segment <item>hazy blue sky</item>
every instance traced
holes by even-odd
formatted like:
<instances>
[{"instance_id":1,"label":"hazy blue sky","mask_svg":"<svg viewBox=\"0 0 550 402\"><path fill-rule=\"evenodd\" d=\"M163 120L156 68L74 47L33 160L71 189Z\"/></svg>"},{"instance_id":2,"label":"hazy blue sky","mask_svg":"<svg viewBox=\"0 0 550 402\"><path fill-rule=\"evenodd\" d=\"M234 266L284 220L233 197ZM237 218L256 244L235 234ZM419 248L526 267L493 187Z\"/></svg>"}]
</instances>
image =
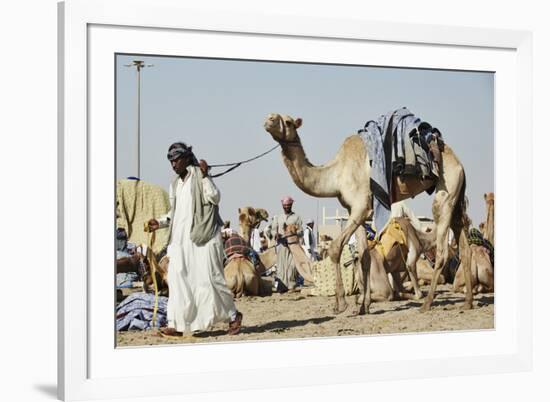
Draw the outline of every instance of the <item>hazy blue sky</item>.
<instances>
[{"instance_id":1,"label":"hazy blue sky","mask_svg":"<svg viewBox=\"0 0 550 402\"><path fill-rule=\"evenodd\" d=\"M117 122L117 179L135 175L136 108L137 80L135 69L123 66L137 58L155 66L142 70L142 121L141 175L143 180L167 187L174 174L166 158L168 146L175 141L183 141L193 146L196 155L214 165L247 159L265 151L276 144L262 126L266 116L273 112L303 118L303 126L299 131L308 159L315 164L324 164L332 158L345 138L363 127L364 123L394 109L405 106L418 116L441 130L445 140L453 149L465 166L470 215L476 225L485 218L483 192L494 191L494 78L492 73L465 72L355 66L344 66L140 56L116 56ZM334 199L316 199L305 194L295 186L282 162L281 154L278 149L268 155L215 180L222 194L220 209L223 219L229 219L236 226L238 208L242 206L264 207L272 214L281 213L280 198L290 194L295 200L294 210L304 219L320 217L323 205L331 215L340 204ZM424 193L407 202L417 215L431 216L431 197Z\"/></svg>"}]
</instances>

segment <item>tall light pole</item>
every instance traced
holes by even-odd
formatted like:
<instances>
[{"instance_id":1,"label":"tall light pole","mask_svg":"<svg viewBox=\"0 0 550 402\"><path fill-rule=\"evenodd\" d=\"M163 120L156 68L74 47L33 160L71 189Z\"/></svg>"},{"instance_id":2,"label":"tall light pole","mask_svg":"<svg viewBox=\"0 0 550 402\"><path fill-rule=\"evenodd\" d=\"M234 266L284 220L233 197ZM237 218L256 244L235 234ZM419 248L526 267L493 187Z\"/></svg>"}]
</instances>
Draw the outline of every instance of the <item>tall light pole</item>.
<instances>
[{"instance_id":1,"label":"tall light pole","mask_svg":"<svg viewBox=\"0 0 550 402\"><path fill-rule=\"evenodd\" d=\"M141 69L145 67L152 67L152 64L147 65L141 60L133 60L132 63L124 66L128 67L135 67L137 72L137 157L136 166L137 178L141 178L140 165L140 159L141 137Z\"/></svg>"}]
</instances>

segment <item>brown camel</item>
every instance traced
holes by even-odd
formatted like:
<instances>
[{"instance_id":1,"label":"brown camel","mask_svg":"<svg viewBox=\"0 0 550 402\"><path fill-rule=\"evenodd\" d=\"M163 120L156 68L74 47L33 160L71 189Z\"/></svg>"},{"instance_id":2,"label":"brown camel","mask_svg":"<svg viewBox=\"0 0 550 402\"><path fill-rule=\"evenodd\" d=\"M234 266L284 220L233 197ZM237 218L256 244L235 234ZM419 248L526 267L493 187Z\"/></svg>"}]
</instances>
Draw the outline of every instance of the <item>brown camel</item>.
<instances>
[{"instance_id":1,"label":"brown camel","mask_svg":"<svg viewBox=\"0 0 550 402\"><path fill-rule=\"evenodd\" d=\"M244 207L238 209L239 217L240 235L250 244L252 229L256 228L263 221L267 222L269 215L266 210L261 208Z\"/></svg>"},{"instance_id":2,"label":"brown camel","mask_svg":"<svg viewBox=\"0 0 550 402\"><path fill-rule=\"evenodd\" d=\"M484 193L484 198L486 205L487 214L486 219L484 223L482 233L484 238L490 241L494 247L494 192Z\"/></svg>"},{"instance_id":3,"label":"brown camel","mask_svg":"<svg viewBox=\"0 0 550 402\"><path fill-rule=\"evenodd\" d=\"M395 218L386 229L378 242L368 241L368 251L370 255L370 263L369 278L371 290L371 300L375 302L408 299L418 300L422 298L422 293L417 285L413 294L404 291L402 283L403 279L402 272L415 279L411 282L416 283L416 277L423 277L426 282L430 283L433 275L433 270L426 261L427 267L418 263L425 260L419 260L420 254L431 248L435 247L435 232L427 233L415 229L411 221L407 218ZM361 267L356 256L353 261L354 267L355 283L359 283L359 274ZM325 265L324 261L313 262L313 266L317 266L314 271L319 272L318 265ZM439 283L444 283L443 278L440 274ZM388 275L391 275L392 282L388 279Z\"/></svg>"},{"instance_id":4,"label":"brown camel","mask_svg":"<svg viewBox=\"0 0 550 402\"><path fill-rule=\"evenodd\" d=\"M233 294L234 298L239 298L244 295L251 296L258 296L261 292L261 288L260 277L254 268L253 264L245 257L235 257L230 260L224 268L224 272L226 280L226 286Z\"/></svg>"},{"instance_id":5,"label":"brown camel","mask_svg":"<svg viewBox=\"0 0 550 402\"><path fill-rule=\"evenodd\" d=\"M156 266L155 272L158 291L160 295L165 296L169 295L167 279L169 259L170 258L166 255L161 258L161 259ZM154 285L150 264L149 262L145 261L146 271L143 276L143 287L145 292L154 292Z\"/></svg>"},{"instance_id":6,"label":"brown camel","mask_svg":"<svg viewBox=\"0 0 550 402\"><path fill-rule=\"evenodd\" d=\"M420 255L434 248L436 244L436 236L433 230L428 233L416 229L409 218L394 218L387 226L378 243L371 241L369 249L371 262L369 279L372 283L371 288L371 299L375 301L389 301L397 299L411 299L420 300L423 296L419 288L419 277L430 284L433 279L433 271L431 267L420 264ZM404 270L409 277L414 291L414 297L403 291L402 278L401 274ZM390 273L393 280L393 286L387 278ZM443 278L441 274L437 279L439 284Z\"/></svg>"},{"instance_id":7,"label":"brown camel","mask_svg":"<svg viewBox=\"0 0 550 402\"><path fill-rule=\"evenodd\" d=\"M277 143L281 144L283 161L292 179L301 190L314 197L336 197L349 214L346 227L339 236L331 244L329 252L336 278L335 313L341 313L347 308L339 265L339 261L343 247L355 231L361 260L360 281L360 296L357 301L359 306L358 314L368 313L371 297L371 291L369 283L370 255L366 252L367 246L366 232L362 225L372 212L372 193L370 187L370 162L363 141L359 135L352 135L346 138L334 159L322 166L314 166L308 161L297 132L302 124L302 119L276 114L269 114L263 126ZM467 266L470 261L470 255L465 228L465 175L463 167L450 147L445 144L442 148L441 157L440 178L436 184L436 191L432 209L436 225L437 252L434 274L429 293L421 309L423 311L429 310L434 299L438 276L449 257L447 239L449 229L453 230L455 236L459 241L461 255L466 256ZM395 202L412 197L432 187L434 183L429 180L422 181L414 177L403 179L399 177L394 177L392 201ZM469 265L465 271L467 288L463 309L471 309L473 300L470 278L471 274Z\"/></svg>"},{"instance_id":8,"label":"brown camel","mask_svg":"<svg viewBox=\"0 0 550 402\"><path fill-rule=\"evenodd\" d=\"M253 296L257 296L262 294L262 284L260 276L261 271L266 269L262 266L259 273L247 256L236 255L231 257L224 268L224 274L226 281L226 285L233 294L235 298L239 298L244 295ZM265 209L257 209L250 207L244 207L238 209L239 215L240 235L245 241L248 246L250 246L250 240L252 229L258 226L262 221L266 221L269 215Z\"/></svg>"},{"instance_id":9,"label":"brown camel","mask_svg":"<svg viewBox=\"0 0 550 402\"><path fill-rule=\"evenodd\" d=\"M245 207L243 208L239 208L239 215L240 235L250 244L252 229L258 227L262 221L267 221L269 217L268 212L264 209L259 208L255 209L251 207ZM267 249L259 254L259 255L262 266L260 271L264 271L274 265L276 261L276 254L274 248L268 248L267 238L261 237L262 248Z\"/></svg>"},{"instance_id":10,"label":"brown camel","mask_svg":"<svg viewBox=\"0 0 550 402\"><path fill-rule=\"evenodd\" d=\"M419 259L416 264L416 270L418 279L418 283L421 287L426 284L430 284L433 277L433 269L429 261L425 259ZM442 273L437 280L438 284L445 284L445 279ZM411 286L412 288L412 283Z\"/></svg>"}]
</instances>

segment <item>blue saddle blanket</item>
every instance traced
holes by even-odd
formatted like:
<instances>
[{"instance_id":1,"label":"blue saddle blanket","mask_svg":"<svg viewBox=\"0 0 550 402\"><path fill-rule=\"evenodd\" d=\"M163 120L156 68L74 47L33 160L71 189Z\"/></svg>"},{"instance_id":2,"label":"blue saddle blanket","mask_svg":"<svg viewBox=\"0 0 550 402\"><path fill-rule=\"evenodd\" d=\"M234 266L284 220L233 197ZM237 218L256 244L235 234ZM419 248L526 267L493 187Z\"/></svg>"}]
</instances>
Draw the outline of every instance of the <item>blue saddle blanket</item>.
<instances>
[{"instance_id":1,"label":"blue saddle blanket","mask_svg":"<svg viewBox=\"0 0 550 402\"><path fill-rule=\"evenodd\" d=\"M370 182L373 199L374 226L377 232L381 233L390 217L392 200L391 195L393 179L393 175L416 175L422 178L430 177L432 161L427 144L427 136L431 134L431 126L420 119L404 107L380 116L377 121L371 120L366 123L363 129L358 131L367 149L371 165Z\"/></svg>"}]
</instances>

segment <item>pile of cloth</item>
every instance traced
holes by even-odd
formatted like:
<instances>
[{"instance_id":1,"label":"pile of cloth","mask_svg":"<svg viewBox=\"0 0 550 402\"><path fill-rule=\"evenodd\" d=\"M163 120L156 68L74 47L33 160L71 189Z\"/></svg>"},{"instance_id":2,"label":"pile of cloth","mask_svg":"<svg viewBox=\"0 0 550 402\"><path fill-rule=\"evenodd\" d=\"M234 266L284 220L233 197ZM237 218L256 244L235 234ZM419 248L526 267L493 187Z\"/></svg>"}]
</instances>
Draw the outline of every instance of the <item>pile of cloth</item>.
<instances>
[{"instance_id":1,"label":"pile of cloth","mask_svg":"<svg viewBox=\"0 0 550 402\"><path fill-rule=\"evenodd\" d=\"M311 295L318 296L334 296L336 280L335 273L330 258L328 257L320 261L313 262L313 269L314 285L311 290ZM343 249L340 261L340 266L345 294L350 295L355 294L358 290L358 286L355 280L353 255L350 248L347 244Z\"/></svg>"},{"instance_id":2,"label":"pile of cloth","mask_svg":"<svg viewBox=\"0 0 550 402\"><path fill-rule=\"evenodd\" d=\"M130 295L119 304L116 309L116 331L139 330L145 330L154 327L162 327L167 325L167 307L168 297L158 296L158 307L156 319L156 323L152 323L155 301L155 295L143 292L138 292Z\"/></svg>"},{"instance_id":3,"label":"pile of cloth","mask_svg":"<svg viewBox=\"0 0 550 402\"><path fill-rule=\"evenodd\" d=\"M132 272L126 272L124 273L117 273L116 276L116 288L118 289L127 288L131 288L133 287L133 283L139 281L139 277L138 273Z\"/></svg>"},{"instance_id":4,"label":"pile of cloth","mask_svg":"<svg viewBox=\"0 0 550 402\"><path fill-rule=\"evenodd\" d=\"M433 177L433 159L430 153L428 145L432 138L433 130L431 126L410 112L407 108L403 107L379 117L377 121L371 120L366 123L363 129L357 131L363 140L371 163L371 176L370 183L373 194L374 226L379 233L390 217L393 176L416 176L422 179Z\"/></svg>"},{"instance_id":5,"label":"pile of cloth","mask_svg":"<svg viewBox=\"0 0 550 402\"><path fill-rule=\"evenodd\" d=\"M166 214L170 209L169 197L167 192L159 186L139 180L131 179L123 179L117 180L116 191L116 204L117 228L124 228L130 242L137 245L148 244L148 233L144 232L144 224L148 222L151 218L158 218L162 215ZM157 254L165 247L168 241L169 231L167 227L156 231L156 240L152 250Z\"/></svg>"}]
</instances>

